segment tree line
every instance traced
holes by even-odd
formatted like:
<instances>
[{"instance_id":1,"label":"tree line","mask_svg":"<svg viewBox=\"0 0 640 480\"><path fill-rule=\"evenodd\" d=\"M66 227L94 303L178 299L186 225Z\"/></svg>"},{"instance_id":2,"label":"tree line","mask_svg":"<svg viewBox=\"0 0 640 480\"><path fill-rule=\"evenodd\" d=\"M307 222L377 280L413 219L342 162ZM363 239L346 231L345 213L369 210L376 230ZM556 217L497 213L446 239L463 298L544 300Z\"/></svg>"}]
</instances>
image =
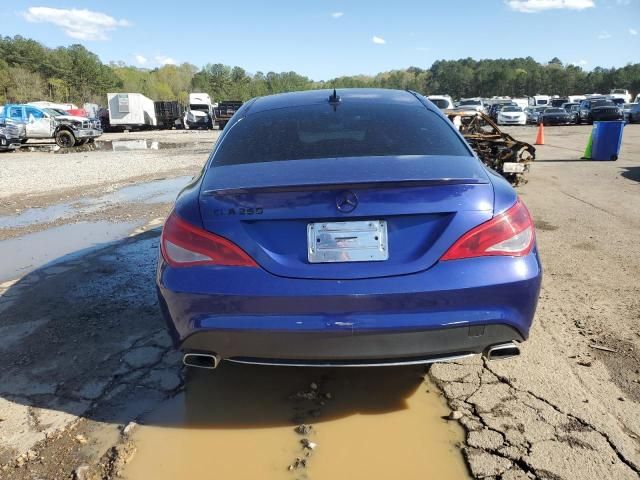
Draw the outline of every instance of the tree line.
<instances>
[{"instance_id":1,"label":"tree line","mask_svg":"<svg viewBox=\"0 0 640 480\"><path fill-rule=\"evenodd\" d=\"M343 76L325 81L314 81L295 72L260 72L250 73L241 67L218 64L208 64L200 68L190 64L168 65L154 69L139 68L120 62L103 64L98 56L79 44L50 49L36 41L19 36L11 37L0 37L0 103L45 100L82 104L88 101L104 105L107 92L138 92L156 100L177 100L185 104L190 91L208 92L214 100L247 100L252 97L297 90L324 88L371 87L409 89L425 94L448 94L455 98L472 97L490 97L495 95L526 96L538 94L554 94L607 93L614 88L625 88L635 93L640 92L640 63L630 64L620 68L596 68L587 72L579 66L564 63L556 57L545 63L540 63L531 58L438 60L428 68L412 67L369 75Z\"/></svg>"}]
</instances>

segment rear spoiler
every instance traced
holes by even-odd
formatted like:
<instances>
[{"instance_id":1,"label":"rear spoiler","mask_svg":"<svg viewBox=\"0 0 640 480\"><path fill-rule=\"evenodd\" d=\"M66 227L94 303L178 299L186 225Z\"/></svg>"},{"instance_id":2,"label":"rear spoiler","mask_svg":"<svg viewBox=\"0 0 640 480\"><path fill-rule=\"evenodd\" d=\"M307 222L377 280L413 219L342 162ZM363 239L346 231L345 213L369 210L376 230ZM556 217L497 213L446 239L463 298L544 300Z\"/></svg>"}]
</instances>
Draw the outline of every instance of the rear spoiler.
<instances>
[{"instance_id":1,"label":"rear spoiler","mask_svg":"<svg viewBox=\"0 0 640 480\"><path fill-rule=\"evenodd\" d=\"M301 192L317 190L319 188L326 190L337 190L356 189L379 188L416 187L444 186L451 185L488 184L487 180L476 178L454 178L448 179L405 180L399 180L375 182L369 181L364 182L332 183L297 184L230 188L215 188L204 190L201 194L209 196L220 196L253 193Z\"/></svg>"}]
</instances>

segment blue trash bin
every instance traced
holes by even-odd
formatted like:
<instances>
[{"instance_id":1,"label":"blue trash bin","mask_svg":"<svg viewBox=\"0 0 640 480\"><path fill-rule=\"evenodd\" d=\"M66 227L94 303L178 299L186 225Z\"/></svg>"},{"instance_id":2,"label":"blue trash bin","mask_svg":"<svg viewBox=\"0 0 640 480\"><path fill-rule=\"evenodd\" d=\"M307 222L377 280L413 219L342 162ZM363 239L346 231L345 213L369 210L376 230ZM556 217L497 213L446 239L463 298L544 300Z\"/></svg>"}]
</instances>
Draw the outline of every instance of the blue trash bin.
<instances>
[{"instance_id":1,"label":"blue trash bin","mask_svg":"<svg viewBox=\"0 0 640 480\"><path fill-rule=\"evenodd\" d=\"M617 160L619 155L622 141L623 130L625 123L624 121L600 121L594 122L591 160L612 161Z\"/></svg>"}]
</instances>

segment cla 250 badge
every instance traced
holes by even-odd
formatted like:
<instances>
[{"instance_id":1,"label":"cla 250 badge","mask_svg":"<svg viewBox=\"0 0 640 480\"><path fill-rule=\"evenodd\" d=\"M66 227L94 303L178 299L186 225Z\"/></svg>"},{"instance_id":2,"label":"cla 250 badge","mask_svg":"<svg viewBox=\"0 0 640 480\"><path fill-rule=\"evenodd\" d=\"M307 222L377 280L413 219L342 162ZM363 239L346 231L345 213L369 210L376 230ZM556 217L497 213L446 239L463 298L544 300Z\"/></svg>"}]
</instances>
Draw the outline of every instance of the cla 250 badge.
<instances>
[{"instance_id":1,"label":"cla 250 badge","mask_svg":"<svg viewBox=\"0 0 640 480\"><path fill-rule=\"evenodd\" d=\"M263 207L256 207L254 208L242 208L214 209L213 216L222 216L243 215L259 215L263 213Z\"/></svg>"}]
</instances>

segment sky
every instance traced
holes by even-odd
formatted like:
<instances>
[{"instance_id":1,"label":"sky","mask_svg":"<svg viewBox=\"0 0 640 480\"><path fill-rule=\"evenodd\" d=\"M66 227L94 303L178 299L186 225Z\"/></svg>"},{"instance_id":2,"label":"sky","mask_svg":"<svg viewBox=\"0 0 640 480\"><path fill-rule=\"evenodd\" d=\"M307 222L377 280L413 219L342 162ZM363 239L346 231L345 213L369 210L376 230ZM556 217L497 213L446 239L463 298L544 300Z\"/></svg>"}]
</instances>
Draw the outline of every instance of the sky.
<instances>
[{"instance_id":1,"label":"sky","mask_svg":"<svg viewBox=\"0 0 640 480\"><path fill-rule=\"evenodd\" d=\"M162 0L143 1L137 0L0 0L0 35L20 35L37 40L49 47L66 46L77 42L99 55L103 62L119 61L145 68L154 68L164 64L189 62L199 67L210 62L244 67L248 72L295 71L316 80L324 80L343 75L370 74L413 66L427 68L438 59L531 57L545 63L556 56L566 63L574 63L588 70L597 66L610 67L640 62L640 0L395 0L391 2L355 0L235 0L227 1L193 0L182 2Z\"/></svg>"}]
</instances>

